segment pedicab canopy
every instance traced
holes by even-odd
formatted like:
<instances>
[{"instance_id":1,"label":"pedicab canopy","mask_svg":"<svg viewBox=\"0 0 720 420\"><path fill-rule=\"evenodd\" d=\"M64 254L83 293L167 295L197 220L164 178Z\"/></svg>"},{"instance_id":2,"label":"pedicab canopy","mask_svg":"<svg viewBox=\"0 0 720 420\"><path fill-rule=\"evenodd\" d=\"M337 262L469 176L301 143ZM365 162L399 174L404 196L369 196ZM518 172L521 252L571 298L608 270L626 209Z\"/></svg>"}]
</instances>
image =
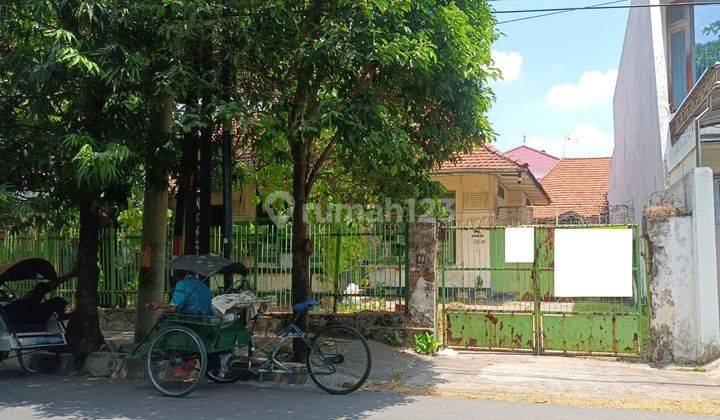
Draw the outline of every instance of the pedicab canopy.
<instances>
[{"instance_id":1,"label":"pedicab canopy","mask_svg":"<svg viewBox=\"0 0 720 420\"><path fill-rule=\"evenodd\" d=\"M242 263L229 260L220 256L213 254L204 254L200 255L190 255L180 256L171 262L169 268L172 270L182 270L192 272L204 277L208 277L217 273L221 274L228 273L233 274L248 275L248 270Z\"/></svg>"},{"instance_id":2,"label":"pedicab canopy","mask_svg":"<svg viewBox=\"0 0 720 420\"><path fill-rule=\"evenodd\" d=\"M38 279L49 280L53 280L57 278L57 273L53 266L49 261L39 258L32 258L16 262L4 263L0 263L0 285L7 282Z\"/></svg>"}]
</instances>

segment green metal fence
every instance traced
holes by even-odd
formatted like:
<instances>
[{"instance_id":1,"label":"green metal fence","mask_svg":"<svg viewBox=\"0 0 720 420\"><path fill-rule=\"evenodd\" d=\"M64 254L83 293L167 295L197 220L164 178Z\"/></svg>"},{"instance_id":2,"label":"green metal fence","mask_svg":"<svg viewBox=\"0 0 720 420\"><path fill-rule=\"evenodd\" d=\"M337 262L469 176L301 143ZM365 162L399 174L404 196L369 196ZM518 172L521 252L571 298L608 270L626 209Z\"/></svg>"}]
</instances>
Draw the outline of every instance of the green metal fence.
<instances>
[{"instance_id":1,"label":"green metal fence","mask_svg":"<svg viewBox=\"0 0 720 420\"><path fill-rule=\"evenodd\" d=\"M370 226L311 225L310 236L314 251L311 258L311 296L321 303L319 310L340 312L373 311L404 311L406 307L407 229L401 225L378 224ZM251 270L247 280L259 295L275 300L278 307L287 308L291 305L292 230L290 226L239 224L234 226L234 259L242 262ZM100 271L99 298L101 307L133 307L136 299L139 264L140 237L121 229L103 229L100 233L99 265ZM0 262L35 257L42 257L52 262L60 273L68 271L75 260L77 245L77 231L63 231L55 234L33 232L20 235L0 235ZM212 230L211 252L222 254L222 238L220 228ZM56 293L72 301L76 283L72 281L63 285ZM33 280L12 284L14 292L21 294L33 287ZM223 279L216 275L209 284L214 293L221 292ZM168 239L168 260L171 254L172 242Z\"/></svg>"},{"instance_id":2,"label":"green metal fence","mask_svg":"<svg viewBox=\"0 0 720 420\"><path fill-rule=\"evenodd\" d=\"M374 311L404 311L407 292L405 282L407 230L403 225L378 224L370 226L324 225L310 225L309 234L314 249L310 261L311 293L313 298L320 302L319 310L339 312ZM292 230L290 226L260 225L251 225L234 226L234 258L244 263L250 270L249 280L253 288L259 295L276 299L278 307L289 307L291 302ZM222 246L219 229L213 232L214 239L212 252L221 253Z\"/></svg>"},{"instance_id":3,"label":"green metal fence","mask_svg":"<svg viewBox=\"0 0 720 420\"><path fill-rule=\"evenodd\" d=\"M139 261L140 237L121 229L103 229L100 233L99 259L98 263L100 271L99 292L99 304L104 307L118 307L133 306L136 298ZM21 235L0 235L0 262L8 262L37 257L49 260L60 274L70 270L76 260L78 237L78 230L64 230L59 232L28 232ZM56 294L72 302L76 284L74 279L58 287ZM19 296L31 289L36 281L22 281L8 285Z\"/></svg>"},{"instance_id":4,"label":"green metal fence","mask_svg":"<svg viewBox=\"0 0 720 420\"><path fill-rule=\"evenodd\" d=\"M445 344L455 347L490 349L527 350L536 352L601 353L639 355L648 349L648 320L646 308L646 287L641 255L645 245L635 225L550 226L535 226L534 263L505 263L505 228L501 226L477 226L454 223L441 226L440 284L439 293ZM554 232L556 228L633 229L633 297L556 297L554 293Z\"/></svg>"}]
</instances>

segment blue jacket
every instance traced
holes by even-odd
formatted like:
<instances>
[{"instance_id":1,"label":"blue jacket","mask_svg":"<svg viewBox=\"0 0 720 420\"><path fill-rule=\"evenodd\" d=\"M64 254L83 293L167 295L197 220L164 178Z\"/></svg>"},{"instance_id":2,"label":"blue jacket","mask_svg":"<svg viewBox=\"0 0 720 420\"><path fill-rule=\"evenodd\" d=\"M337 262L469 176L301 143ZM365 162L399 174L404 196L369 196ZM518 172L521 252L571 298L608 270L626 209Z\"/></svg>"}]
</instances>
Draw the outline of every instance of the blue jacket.
<instances>
[{"instance_id":1,"label":"blue jacket","mask_svg":"<svg viewBox=\"0 0 720 420\"><path fill-rule=\"evenodd\" d=\"M208 316L213 314L211 306L212 296L210 289L197 277L193 275L185 278L177 282L172 296L171 305L175 306L178 312L182 313L202 315Z\"/></svg>"}]
</instances>

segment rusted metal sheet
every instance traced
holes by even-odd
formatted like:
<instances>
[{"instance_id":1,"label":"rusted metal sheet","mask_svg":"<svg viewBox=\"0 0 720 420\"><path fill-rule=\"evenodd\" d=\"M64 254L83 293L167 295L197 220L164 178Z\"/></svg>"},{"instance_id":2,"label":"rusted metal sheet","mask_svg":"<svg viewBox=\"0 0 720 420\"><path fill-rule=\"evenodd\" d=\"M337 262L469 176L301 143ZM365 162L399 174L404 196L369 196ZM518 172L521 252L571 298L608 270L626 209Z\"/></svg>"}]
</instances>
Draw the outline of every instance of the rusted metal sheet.
<instances>
[{"instance_id":1,"label":"rusted metal sheet","mask_svg":"<svg viewBox=\"0 0 720 420\"><path fill-rule=\"evenodd\" d=\"M543 314L541 318L542 336L542 348L546 351L556 351L578 353L639 354L638 315L586 314Z\"/></svg>"},{"instance_id":2,"label":"rusted metal sheet","mask_svg":"<svg viewBox=\"0 0 720 420\"><path fill-rule=\"evenodd\" d=\"M535 270L533 274L537 285L537 298L541 301L546 301L551 300L554 293L554 227L536 228L535 242L536 250L536 260L535 267L540 269Z\"/></svg>"},{"instance_id":3,"label":"rusted metal sheet","mask_svg":"<svg viewBox=\"0 0 720 420\"><path fill-rule=\"evenodd\" d=\"M470 311L467 312L447 312L446 317L446 344L451 347L493 349L508 349L513 350L534 349L533 313L498 313Z\"/></svg>"}]
</instances>

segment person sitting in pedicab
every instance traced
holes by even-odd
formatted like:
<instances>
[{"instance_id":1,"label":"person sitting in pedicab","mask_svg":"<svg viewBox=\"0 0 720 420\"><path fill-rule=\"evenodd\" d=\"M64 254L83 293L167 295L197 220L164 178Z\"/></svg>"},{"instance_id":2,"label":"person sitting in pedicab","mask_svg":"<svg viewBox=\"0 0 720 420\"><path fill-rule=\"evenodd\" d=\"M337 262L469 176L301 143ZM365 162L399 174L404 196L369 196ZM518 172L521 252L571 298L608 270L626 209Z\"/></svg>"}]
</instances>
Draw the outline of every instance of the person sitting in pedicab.
<instances>
[{"instance_id":1,"label":"person sitting in pedicab","mask_svg":"<svg viewBox=\"0 0 720 420\"><path fill-rule=\"evenodd\" d=\"M172 298L170 303L163 303L151 302L146 305L150 310L162 309L169 313L180 313L184 314L208 316L213 315L212 306L212 293L208 287L196 274L188 272L184 272L185 276L177 282L173 291Z\"/></svg>"},{"instance_id":2,"label":"person sitting in pedicab","mask_svg":"<svg viewBox=\"0 0 720 420\"><path fill-rule=\"evenodd\" d=\"M146 305L150 310L161 309L168 313L176 313L208 316L213 314L211 305L212 299L211 291L205 283L201 281L197 275L193 273L176 270L175 276L183 277L175 285L170 303L163 303L151 302ZM190 377L191 370L197 366L198 360L187 360L184 365L173 366L173 375L177 378L181 378L186 379Z\"/></svg>"}]
</instances>

